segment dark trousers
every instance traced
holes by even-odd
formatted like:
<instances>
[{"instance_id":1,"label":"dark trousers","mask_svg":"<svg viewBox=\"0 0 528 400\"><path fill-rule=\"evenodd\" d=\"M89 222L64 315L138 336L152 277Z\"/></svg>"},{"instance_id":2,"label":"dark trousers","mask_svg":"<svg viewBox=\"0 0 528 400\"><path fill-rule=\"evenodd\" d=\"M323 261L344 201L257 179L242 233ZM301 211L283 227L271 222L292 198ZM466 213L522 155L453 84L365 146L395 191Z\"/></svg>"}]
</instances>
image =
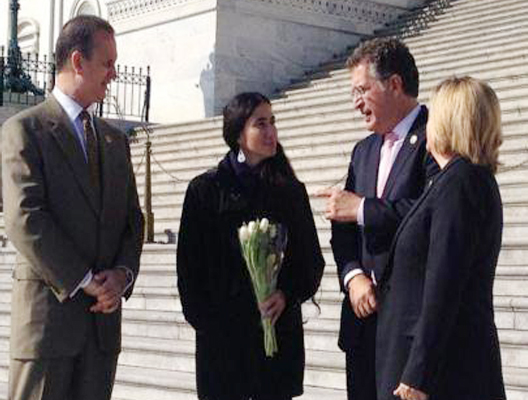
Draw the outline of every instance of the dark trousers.
<instances>
[{"instance_id":1,"label":"dark trousers","mask_svg":"<svg viewBox=\"0 0 528 400\"><path fill-rule=\"evenodd\" d=\"M374 315L365 319L363 336L360 344L351 351L346 352L347 400L376 400L375 361L376 316Z\"/></svg>"}]
</instances>

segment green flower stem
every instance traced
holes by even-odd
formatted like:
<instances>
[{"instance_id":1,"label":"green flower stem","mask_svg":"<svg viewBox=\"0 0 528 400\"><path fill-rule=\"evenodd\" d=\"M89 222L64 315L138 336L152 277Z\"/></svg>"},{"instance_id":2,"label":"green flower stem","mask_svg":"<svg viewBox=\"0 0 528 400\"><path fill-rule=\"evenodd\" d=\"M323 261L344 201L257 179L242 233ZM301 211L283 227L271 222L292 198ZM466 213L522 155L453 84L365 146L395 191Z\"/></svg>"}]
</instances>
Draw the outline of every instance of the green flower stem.
<instances>
[{"instance_id":1,"label":"green flower stem","mask_svg":"<svg viewBox=\"0 0 528 400\"><path fill-rule=\"evenodd\" d=\"M276 338L275 329L272 323L270 318L263 318L262 321L263 329L264 333L264 337L265 353L267 357L273 357L276 352L278 352L278 348Z\"/></svg>"}]
</instances>

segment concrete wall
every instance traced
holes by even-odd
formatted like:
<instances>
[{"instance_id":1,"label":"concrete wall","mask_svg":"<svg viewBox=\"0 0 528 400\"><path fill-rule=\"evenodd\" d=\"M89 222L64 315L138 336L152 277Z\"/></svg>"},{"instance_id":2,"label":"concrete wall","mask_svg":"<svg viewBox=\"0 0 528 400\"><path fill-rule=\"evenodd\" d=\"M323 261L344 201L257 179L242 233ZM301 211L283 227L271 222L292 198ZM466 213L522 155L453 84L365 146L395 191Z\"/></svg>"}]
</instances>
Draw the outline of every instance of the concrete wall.
<instances>
[{"instance_id":1,"label":"concrete wall","mask_svg":"<svg viewBox=\"0 0 528 400\"><path fill-rule=\"evenodd\" d=\"M215 111L219 112L228 99L237 93L244 91L259 91L269 95L279 88L286 86L291 80L302 76L305 71L313 68L320 63L331 59L333 54L341 52L358 41L360 37L361 28L335 18L314 15L293 9L285 10L274 5L234 0L220 0L218 15L218 27L215 66Z\"/></svg>"},{"instance_id":2,"label":"concrete wall","mask_svg":"<svg viewBox=\"0 0 528 400\"><path fill-rule=\"evenodd\" d=\"M200 119L212 114L214 94L214 59L216 28L216 0L200 1L199 6L186 9L176 8L160 11L160 15L152 15L138 24L139 20L133 19L114 23L117 32L118 60L119 64L142 66L150 65L152 82L151 113L150 120L154 122L170 122L186 120Z\"/></svg>"}]
</instances>

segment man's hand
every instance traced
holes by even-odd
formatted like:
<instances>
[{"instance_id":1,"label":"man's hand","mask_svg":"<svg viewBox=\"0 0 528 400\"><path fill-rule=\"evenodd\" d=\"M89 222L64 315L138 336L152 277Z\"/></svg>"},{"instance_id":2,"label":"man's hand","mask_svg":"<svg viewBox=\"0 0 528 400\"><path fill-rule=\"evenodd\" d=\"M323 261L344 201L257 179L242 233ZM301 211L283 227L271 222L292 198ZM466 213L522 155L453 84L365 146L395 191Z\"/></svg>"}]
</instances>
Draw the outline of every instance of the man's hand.
<instances>
[{"instance_id":1,"label":"man's hand","mask_svg":"<svg viewBox=\"0 0 528 400\"><path fill-rule=\"evenodd\" d=\"M273 326L284 310L286 305L286 299L284 294L281 290L277 290L272 294L263 302L259 304L260 311L262 316L271 319L272 324Z\"/></svg>"},{"instance_id":2,"label":"man's hand","mask_svg":"<svg viewBox=\"0 0 528 400\"><path fill-rule=\"evenodd\" d=\"M425 393L417 389L415 389L405 384L400 383L397 389L392 393L396 396L399 396L403 400L428 400L429 396Z\"/></svg>"},{"instance_id":3,"label":"man's hand","mask_svg":"<svg viewBox=\"0 0 528 400\"><path fill-rule=\"evenodd\" d=\"M121 302L121 298L124 290L127 284L126 272L122 269L118 268L114 269L105 270L94 275L92 282L101 285L97 295L97 303L90 308L90 311L94 312L111 313L117 310Z\"/></svg>"},{"instance_id":4,"label":"man's hand","mask_svg":"<svg viewBox=\"0 0 528 400\"><path fill-rule=\"evenodd\" d=\"M377 303L375 293L375 287L371 279L362 273L352 278L348 283L348 291L351 305L357 317L361 318L365 318L374 313L377 308Z\"/></svg>"},{"instance_id":5,"label":"man's hand","mask_svg":"<svg viewBox=\"0 0 528 400\"><path fill-rule=\"evenodd\" d=\"M325 218L338 222L357 222L357 214L362 198L354 193L336 188L330 188L319 191L314 195L317 197L327 198L325 213Z\"/></svg>"},{"instance_id":6,"label":"man's hand","mask_svg":"<svg viewBox=\"0 0 528 400\"><path fill-rule=\"evenodd\" d=\"M96 282L93 278L88 285L83 288L83 291L88 295L97 298L101 293L102 295L102 285L98 282Z\"/></svg>"}]
</instances>

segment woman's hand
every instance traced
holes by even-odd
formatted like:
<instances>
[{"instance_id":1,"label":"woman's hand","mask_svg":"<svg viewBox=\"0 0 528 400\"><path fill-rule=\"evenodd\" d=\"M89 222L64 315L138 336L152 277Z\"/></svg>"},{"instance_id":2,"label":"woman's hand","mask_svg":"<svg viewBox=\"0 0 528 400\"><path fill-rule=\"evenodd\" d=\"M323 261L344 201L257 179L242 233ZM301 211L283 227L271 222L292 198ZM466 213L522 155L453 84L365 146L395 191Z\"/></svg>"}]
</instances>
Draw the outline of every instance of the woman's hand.
<instances>
[{"instance_id":1,"label":"woman's hand","mask_svg":"<svg viewBox=\"0 0 528 400\"><path fill-rule=\"evenodd\" d=\"M405 384L400 383L397 389L392 393L396 396L399 396L403 400L428 400L429 396L425 393L417 389L415 389Z\"/></svg>"},{"instance_id":2,"label":"woman's hand","mask_svg":"<svg viewBox=\"0 0 528 400\"><path fill-rule=\"evenodd\" d=\"M277 290L271 295L263 302L259 304L260 311L262 316L266 318L270 318L273 326L284 310L286 306L286 298L284 294L281 290Z\"/></svg>"}]
</instances>

